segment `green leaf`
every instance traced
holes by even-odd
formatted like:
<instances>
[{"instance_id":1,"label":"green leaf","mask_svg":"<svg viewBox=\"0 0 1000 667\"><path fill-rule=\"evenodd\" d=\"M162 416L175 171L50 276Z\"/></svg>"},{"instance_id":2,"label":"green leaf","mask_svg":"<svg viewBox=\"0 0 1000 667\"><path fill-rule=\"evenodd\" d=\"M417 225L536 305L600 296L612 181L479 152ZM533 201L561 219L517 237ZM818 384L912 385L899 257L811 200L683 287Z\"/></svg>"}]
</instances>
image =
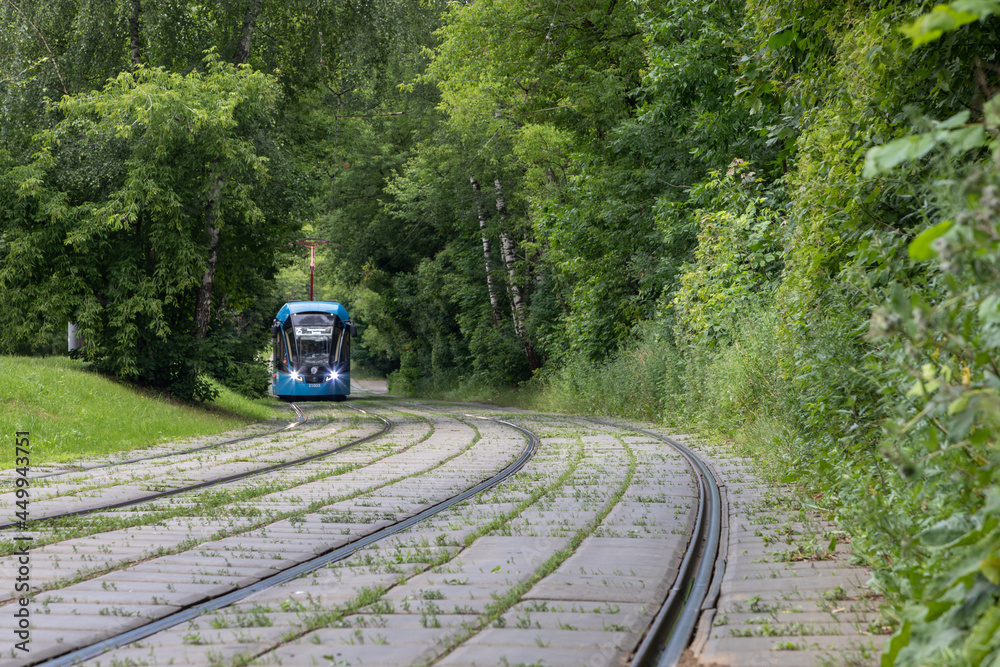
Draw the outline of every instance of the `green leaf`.
<instances>
[{"instance_id":1,"label":"green leaf","mask_svg":"<svg viewBox=\"0 0 1000 667\"><path fill-rule=\"evenodd\" d=\"M792 43L798 36L796 31L790 28L785 28L785 29L777 31L769 37L767 45L769 49L776 49L784 47Z\"/></svg>"},{"instance_id":2,"label":"green leaf","mask_svg":"<svg viewBox=\"0 0 1000 667\"><path fill-rule=\"evenodd\" d=\"M969 665L979 665L1000 643L997 638L997 632L1000 628L1000 603L995 605L983 614L969 632L965 642L964 651L965 657Z\"/></svg>"},{"instance_id":3,"label":"green leaf","mask_svg":"<svg viewBox=\"0 0 1000 667\"><path fill-rule=\"evenodd\" d=\"M957 10L951 5L943 4L935 7L931 12L920 17L915 21L900 28L901 32L911 38L914 48L936 40L945 33L980 19L980 15L974 12Z\"/></svg>"},{"instance_id":4,"label":"green leaf","mask_svg":"<svg viewBox=\"0 0 1000 667\"><path fill-rule=\"evenodd\" d=\"M951 6L956 11L976 14L980 20L984 20L994 14L1000 14L1000 1L996 0L959 0L950 4Z\"/></svg>"},{"instance_id":5,"label":"green leaf","mask_svg":"<svg viewBox=\"0 0 1000 667\"><path fill-rule=\"evenodd\" d=\"M1000 322L1000 295L993 294L985 298L980 305L978 309L978 315L984 322L991 323L995 323Z\"/></svg>"},{"instance_id":6,"label":"green leaf","mask_svg":"<svg viewBox=\"0 0 1000 667\"><path fill-rule=\"evenodd\" d=\"M970 111L961 111L943 121L935 122L935 127L939 129L957 129L963 127L968 121L970 117Z\"/></svg>"},{"instance_id":7,"label":"green leaf","mask_svg":"<svg viewBox=\"0 0 1000 667\"><path fill-rule=\"evenodd\" d=\"M983 112L985 120L985 123L993 127L1000 126L1000 95L996 95L986 101L983 107Z\"/></svg>"},{"instance_id":8,"label":"green leaf","mask_svg":"<svg viewBox=\"0 0 1000 667\"><path fill-rule=\"evenodd\" d=\"M927 133L907 136L870 149L866 155L863 176L867 178L872 178L888 171L905 161L918 159L930 151L938 142L936 133Z\"/></svg>"},{"instance_id":9,"label":"green leaf","mask_svg":"<svg viewBox=\"0 0 1000 667\"><path fill-rule=\"evenodd\" d=\"M908 620L904 620L896 632L889 641L889 645L883 652L881 659L881 667L891 667L895 664L895 660L901 650L909 644L911 633L911 622Z\"/></svg>"},{"instance_id":10,"label":"green leaf","mask_svg":"<svg viewBox=\"0 0 1000 667\"><path fill-rule=\"evenodd\" d=\"M984 146L989 138L986 132L985 127L981 124L974 125L954 130L948 133L946 140L950 145L952 153L956 155Z\"/></svg>"},{"instance_id":11,"label":"green leaf","mask_svg":"<svg viewBox=\"0 0 1000 667\"><path fill-rule=\"evenodd\" d=\"M935 524L919 533L916 537L923 545L931 547L946 547L960 540L978 527L975 521L969 516L956 514Z\"/></svg>"},{"instance_id":12,"label":"green leaf","mask_svg":"<svg viewBox=\"0 0 1000 667\"><path fill-rule=\"evenodd\" d=\"M983 559L980 564L980 571L989 581L995 585L1000 585L1000 558L995 557L991 558Z\"/></svg>"},{"instance_id":13,"label":"green leaf","mask_svg":"<svg viewBox=\"0 0 1000 667\"><path fill-rule=\"evenodd\" d=\"M965 410L969 403L969 397L963 395L950 403L947 412L948 416L952 416L957 413Z\"/></svg>"},{"instance_id":14,"label":"green leaf","mask_svg":"<svg viewBox=\"0 0 1000 667\"><path fill-rule=\"evenodd\" d=\"M920 261L925 261L937 257L938 253L931 247L932 242L947 232L952 227L953 222L949 220L937 224L925 230L914 239L908 246L908 254L910 258Z\"/></svg>"},{"instance_id":15,"label":"green leaf","mask_svg":"<svg viewBox=\"0 0 1000 667\"><path fill-rule=\"evenodd\" d=\"M986 443L989 439L991 433L988 428L976 428L970 435L970 442L976 446L980 446Z\"/></svg>"}]
</instances>

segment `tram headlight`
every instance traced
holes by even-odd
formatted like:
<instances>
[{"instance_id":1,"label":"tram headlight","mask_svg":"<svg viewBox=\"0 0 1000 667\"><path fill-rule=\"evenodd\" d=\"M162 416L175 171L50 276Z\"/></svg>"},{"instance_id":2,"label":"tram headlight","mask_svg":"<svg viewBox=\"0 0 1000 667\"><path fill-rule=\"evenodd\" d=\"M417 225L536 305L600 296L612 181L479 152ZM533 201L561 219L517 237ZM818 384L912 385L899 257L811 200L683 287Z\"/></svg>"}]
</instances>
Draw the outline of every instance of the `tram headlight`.
<instances>
[{"instance_id":1,"label":"tram headlight","mask_svg":"<svg viewBox=\"0 0 1000 667\"><path fill-rule=\"evenodd\" d=\"M336 371L332 371L326 376L325 381L337 380L339 376L339 375Z\"/></svg>"},{"instance_id":2,"label":"tram headlight","mask_svg":"<svg viewBox=\"0 0 1000 667\"><path fill-rule=\"evenodd\" d=\"M294 370L290 372L290 376L291 376L293 380L302 381L302 376L298 372Z\"/></svg>"}]
</instances>

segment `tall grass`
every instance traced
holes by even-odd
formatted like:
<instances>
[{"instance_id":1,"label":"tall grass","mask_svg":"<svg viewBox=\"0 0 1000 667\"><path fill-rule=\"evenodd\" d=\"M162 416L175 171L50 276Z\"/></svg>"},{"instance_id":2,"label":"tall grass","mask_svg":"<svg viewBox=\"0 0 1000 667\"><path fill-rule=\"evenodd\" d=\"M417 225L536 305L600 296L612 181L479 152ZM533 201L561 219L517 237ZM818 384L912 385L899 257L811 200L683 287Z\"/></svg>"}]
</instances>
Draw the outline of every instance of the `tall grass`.
<instances>
[{"instance_id":1,"label":"tall grass","mask_svg":"<svg viewBox=\"0 0 1000 667\"><path fill-rule=\"evenodd\" d=\"M746 314L734 326L729 343L712 348L702 344L680 349L662 326L649 325L635 345L607 362L597 365L584 361L572 363L530 384L511 404L546 411L604 415L662 423L688 432L697 431L705 440L729 443L761 464L761 471L776 480L794 471L807 476L822 468L821 459L850 459L857 470L880 474L882 464L874 451L878 424L887 416L872 381L856 367L866 360L855 314L843 308L806 330L785 331L777 314L764 308ZM502 400L506 397L499 392L493 398Z\"/></svg>"},{"instance_id":2,"label":"tall grass","mask_svg":"<svg viewBox=\"0 0 1000 667\"><path fill-rule=\"evenodd\" d=\"M547 412L602 415L660 423L689 432L697 432L704 441L725 442L760 463L760 471L773 481L797 472L801 476L815 475L825 460L851 459L854 469L877 475L883 465L875 455L876 427L886 416L872 383L858 368L866 359L857 314L842 304L833 304L826 319L792 331L784 330L781 315L763 306L747 312L731 325L730 338L713 347L702 341L678 348L668 322L649 322L633 346L601 364L579 359L546 373L517 388L498 388L453 375L421 378L409 388L421 396L457 401L480 401ZM390 392L401 389L390 384Z\"/></svg>"},{"instance_id":3,"label":"tall grass","mask_svg":"<svg viewBox=\"0 0 1000 667\"><path fill-rule=\"evenodd\" d=\"M417 385L418 395L454 401L480 401L547 412L602 415L660 423L688 431L695 431L712 440L731 442L775 471L797 456L806 433L799 417L806 407L795 403L803 400L780 363L783 354L776 316L763 311L747 314L737 326L733 343L715 350L701 349L678 350L665 324L649 323L635 345L599 365L582 359L541 376L518 388L497 388L468 380L431 378Z\"/></svg>"},{"instance_id":4,"label":"tall grass","mask_svg":"<svg viewBox=\"0 0 1000 667\"><path fill-rule=\"evenodd\" d=\"M274 416L278 404L273 401L251 401L223 388L217 401L205 407L190 406L137 390L87 370L85 364L64 358L0 357L0 467L13 467L14 433L27 430L31 436L33 466L126 450L139 449L166 441L221 432Z\"/></svg>"}]
</instances>

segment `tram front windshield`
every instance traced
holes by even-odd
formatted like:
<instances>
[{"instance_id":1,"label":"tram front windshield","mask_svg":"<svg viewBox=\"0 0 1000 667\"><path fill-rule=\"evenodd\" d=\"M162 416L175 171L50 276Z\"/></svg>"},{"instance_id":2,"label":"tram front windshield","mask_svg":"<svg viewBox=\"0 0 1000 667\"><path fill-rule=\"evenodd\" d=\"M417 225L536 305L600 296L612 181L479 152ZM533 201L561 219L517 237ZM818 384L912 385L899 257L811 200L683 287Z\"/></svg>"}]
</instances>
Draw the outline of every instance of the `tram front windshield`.
<instances>
[{"instance_id":1,"label":"tram front windshield","mask_svg":"<svg viewBox=\"0 0 1000 667\"><path fill-rule=\"evenodd\" d=\"M331 353L333 338L333 327L297 327L295 337L298 349L299 361L300 365L321 364L328 364L331 360Z\"/></svg>"}]
</instances>

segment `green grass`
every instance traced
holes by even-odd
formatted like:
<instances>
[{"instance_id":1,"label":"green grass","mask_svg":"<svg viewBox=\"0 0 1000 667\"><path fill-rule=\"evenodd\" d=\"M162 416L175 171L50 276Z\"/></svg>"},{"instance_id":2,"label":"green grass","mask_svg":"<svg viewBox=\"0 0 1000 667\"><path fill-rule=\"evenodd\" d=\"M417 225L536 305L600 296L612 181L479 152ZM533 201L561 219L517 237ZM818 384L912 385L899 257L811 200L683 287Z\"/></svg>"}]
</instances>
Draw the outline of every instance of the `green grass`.
<instances>
[{"instance_id":1,"label":"green grass","mask_svg":"<svg viewBox=\"0 0 1000 667\"><path fill-rule=\"evenodd\" d=\"M261 399L251 399L233 391L213 380L209 381L218 389L219 395L210 405L210 409L214 412L229 412L245 420L256 421L262 421L276 416L281 417L287 416L289 412L280 401L270 397Z\"/></svg>"},{"instance_id":2,"label":"green grass","mask_svg":"<svg viewBox=\"0 0 1000 667\"><path fill-rule=\"evenodd\" d=\"M0 468L13 467L15 433L22 430L30 433L32 449L31 464L38 465L149 447L159 443L195 436L214 434L275 416L280 408L278 402L270 399L252 401L221 387L219 399L205 407L190 406L133 388L87 370L85 363L57 357L39 358L0 356Z\"/></svg>"},{"instance_id":3,"label":"green grass","mask_svg":"<svg viewBox=\"0 0 1000 667\"><path fill-rule=\"evenodd\" d=\"M386 380L386 375L377 370L367 368L356 364L352 366L351 373L351 380Z\"/></svg>"}]
</instances>

